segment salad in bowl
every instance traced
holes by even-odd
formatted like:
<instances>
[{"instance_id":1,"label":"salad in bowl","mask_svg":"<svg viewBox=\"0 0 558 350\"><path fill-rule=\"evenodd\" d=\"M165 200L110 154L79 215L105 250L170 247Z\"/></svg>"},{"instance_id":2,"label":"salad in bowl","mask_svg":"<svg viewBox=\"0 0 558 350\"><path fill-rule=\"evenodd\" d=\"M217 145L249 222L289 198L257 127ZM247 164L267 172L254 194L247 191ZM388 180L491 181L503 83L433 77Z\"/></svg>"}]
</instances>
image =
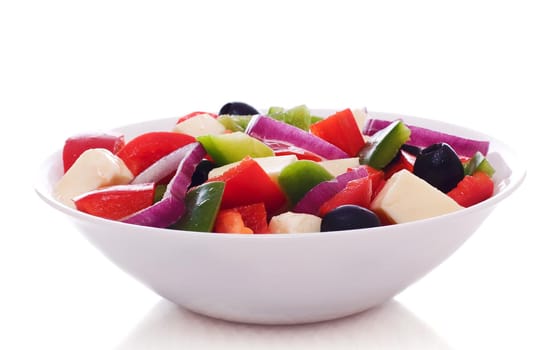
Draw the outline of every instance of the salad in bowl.
<instances>
[{"instance_id":1,"label":"salad in bowl","mask_svg":"<svg viewBox=\"0 0 558 350\"><path fill-rule=\"evenodd\" d=\"M263 111L241 102L230 102L217 111L196 111L179 118L158 119L101 132L69 135L62 148L43 163L36 185L37 194L53 207L67 215L77 227L107 258L162 296L193 311L228 320L256 323L284 324L320 321L345 316L377 305L396 295L442 262L467 240L501 200L508 197L522 182L526 172L514 152L499 140L474 130L427 119L348 108L333 110L310 109L304 105L289 108L271 107Z\"/></svg>"}]
</instances>

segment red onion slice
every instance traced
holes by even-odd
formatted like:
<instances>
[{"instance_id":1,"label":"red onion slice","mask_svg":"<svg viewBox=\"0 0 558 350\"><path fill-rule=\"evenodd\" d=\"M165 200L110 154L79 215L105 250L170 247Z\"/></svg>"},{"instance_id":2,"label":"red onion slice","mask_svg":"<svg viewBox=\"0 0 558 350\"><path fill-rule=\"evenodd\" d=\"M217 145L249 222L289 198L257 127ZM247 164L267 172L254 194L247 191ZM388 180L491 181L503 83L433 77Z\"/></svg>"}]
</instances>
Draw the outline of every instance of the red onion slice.
<instances>
[{"instance_id":1,"label":"red onion slice","mask_svg":"<svg viewBox=\"0 0 558 350\"><path fill-rule=\"evenodd\" d=\"M330 143L310 133L293 126L263 115L255 115L250 121L245 131L249 135L258 139L264 142L278 142L290 144L313 153L326 159L333 159L348 158L349 155L337 147Z\"/></svg>"},{"instance_id":2,"label":"red onion slice","mask_svg":"<svg viewBox=\"0 0 558 350\"><path fill-rule=\"evenodd\" d=\"M181 161L182 161L190 150L189 145L181 147L158 160L139 174L132 180L131 184L136 184L152 182L157 183L173 174L176 170Z\"/></svg>"},{"instance_id":3,"label":"red onion slice","mask_svg":"<svg viewBox=\"0 0 558 350\"><path fill-rule=\"evenodd\" d=\"M188 147L188 151L178 166L176 173L169 183L165 192L164 197L171 195L182 200L185 198L188 189L191 183L192 176L197 166L207 153L200 142L195 142L185 146Z\"/></svg>"},{"instance_id":4,"label":"red onion slice","mask_svg":"<svg viewBox=\"0 0 558 350\"><path fill-rule=\"evenodd\" d=\"M489 142L471 139L445 133L421 127L409 125L406 124L411 131L411 136L407 144L419 147L426 147L439 142L444 142L449 144L455 151L459 155L471 157L479 150L484 156L487 154L489 147ZM370 136L389 125L391 121L376 119L368 119L363 130L363 134Z\"/></svg>"},{"instance_id":5,"label":"red onion slice","mask_svg":"<svg viewBox=\"0 0 558 350\"><path fill-rule=\"evenodd\" d=\"M368 172L365 168L361 166L338 176L333 180L321 182L310 190L304 196L295 206L292 210L293 212L310 214L314 215L318 215L320 207L323 203L331 198L345 187L349 181L368 176Z\"/></svg>"},{"instance_id":6,"label":"red onion slice","mask_svg":"<svg viewBox=\"0 0 558 350\"><path fill-rule=\"evenodd\" d=\"M180 162L174 176L169 183L165 192L162 200L121 220L123 222L133 224L163 228L168 227L177 222L184 214L186 209L184 200L194 172L197 166L206 154L205 150L199 142L194 142L184 147L186 151L184 156Z\"/></svg>"},{"instance_id":7,"label":"red onion slice","mask_svg":"<svg viewBox=\"0 0 558 350\"><path fill-rule=\"evenodd\" d=\"M169 196L156 203L121 220L121 221L126 223L152 227L165 228L175 223L182 217L185 212L185 201L177 198L173 196Z\"/></svg>"}]
</instances>

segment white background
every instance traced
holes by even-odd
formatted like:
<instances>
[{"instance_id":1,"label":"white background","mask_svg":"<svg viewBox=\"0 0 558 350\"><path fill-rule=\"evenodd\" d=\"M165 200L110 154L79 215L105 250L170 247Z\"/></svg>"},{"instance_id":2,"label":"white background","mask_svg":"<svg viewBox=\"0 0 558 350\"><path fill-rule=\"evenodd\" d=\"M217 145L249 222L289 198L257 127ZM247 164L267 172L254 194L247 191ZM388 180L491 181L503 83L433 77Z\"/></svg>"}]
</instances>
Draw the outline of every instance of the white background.
<instances>
[{"instance_id":1,"label":"white background","mask_svg":"<svg viewBox=\"0 0 558 350\"><path fill-rule=\"evenodd\" d=\"M0 3L0 81L2 220L0 235L0 349L118 349L248 348L509 349L557 349L558 311L556 213L556 128L558 91L557 12L548 1L390 1L378 5L361 1L152 1L4 1ZM182 115L193 110L218 110L223 103L234 100L246 101L258 107L307 105L313 108L366 107L370 110L393 112L448 121L478 129L502 139L520 153L528 167L527 179L519 191L506 200L454 256L384 307L338 321L295 327L256 327L213 320L184 311L163 300L112 265L80 236L59 213L54 212L38 199L31 186L39 160L62 145L65 137L80 131L109 128L137 121Z\"/></svg>"}]
</instances>

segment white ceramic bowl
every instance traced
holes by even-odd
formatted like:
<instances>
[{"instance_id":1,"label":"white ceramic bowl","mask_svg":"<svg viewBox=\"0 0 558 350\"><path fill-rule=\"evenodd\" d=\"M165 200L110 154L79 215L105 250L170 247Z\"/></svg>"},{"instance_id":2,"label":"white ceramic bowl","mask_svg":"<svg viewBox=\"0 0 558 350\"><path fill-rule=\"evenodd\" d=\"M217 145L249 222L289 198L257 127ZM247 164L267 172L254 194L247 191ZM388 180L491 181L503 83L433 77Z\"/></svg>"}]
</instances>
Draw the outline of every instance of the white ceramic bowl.
<instances>
[{"instance_id":1,"label":"white ceramic bowl","mask_svg":"<svg viewBox=\"0 0 558 350\"><path fill-rule=\"evenodd\" d=\"M62 174L61 150L55 153L42 163L35 188L40 197L52 207L66 215L80 232L112 262L163 297L192 311L222 319L251 323L272 324L288 324L314 322L337 318L359 312L385 302L425 275L447 258L469 238L498 204L515 190L524 179L525 169L510 149L498 140L476 131L436 121L392 114L369 112L370 116L386 119L402 118L408 123L473 138L490 140L491 144L488 157L496 169L496 192L493 197L475 206L450 214L421 221L377 228L345 231L302 234L246 235L188 232L131 225L92 216L66 207L52 198L52 187ZM170 130L176 119L170 118L131 125L116 129L124 132L127 140L143 132L158 130Z\"/></svg>"}]
</instances>

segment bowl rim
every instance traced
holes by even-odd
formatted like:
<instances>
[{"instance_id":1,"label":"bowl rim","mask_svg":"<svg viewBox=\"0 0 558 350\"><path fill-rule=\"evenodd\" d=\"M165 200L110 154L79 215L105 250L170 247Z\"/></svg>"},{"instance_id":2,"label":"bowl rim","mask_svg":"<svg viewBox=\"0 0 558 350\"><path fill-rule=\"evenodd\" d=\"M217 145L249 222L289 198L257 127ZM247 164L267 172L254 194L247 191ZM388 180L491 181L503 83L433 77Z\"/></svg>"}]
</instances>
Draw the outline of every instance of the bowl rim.
<instances>
[{"instance_id":1,"label":"bowl rim","mask_svg":"<svg viewBox=\"0 0 558 350\"><path fill-rule=\"evenodd\" d=\"M454 212L438 216L405 223L368 228L336 231L280 234L254 234L250 235L238 233L218 234L209 234L205 232L189 231L136 225L94 216L66 206L55 199L52 195L52 189L48 188L46 179L47 175L52 169L57 157L61 157L61 149L54 151L41 162L37 171L33 185L34 190L42 200L58 211L70 216L77 220L82 220L91 224L104 225L115 225L119 232L134 231L140 231L144 234L169 235L178 235L186 237L209 239L267 240L272 239L316 239L322 237L330 237L345 236L349 234L378 234L387 233L412 226L420 226L442 220L449 220L453 217L461 215L471 215L476 212L485 210L490 207L494 207L500 202L511 195L524 182L527 172L524 164L519 158L517 153L497 138L461 125L432 119L387 112L370 112L366 111L368 118L374 117L376 118L412 120L409 124L434 124L443 127L436 130L445 131L456 129L474 135L478 138L484 138L495 144L505 152L508 160L505 165L513 163L511 174L502 180L507 182L503 189L497 192L491 197L470 207ZM109 130L122 132L130 129L139 128L148 124L161 124L175 121L176 117L167 117L123 125ZM314 113L328 113L336 110L332 109L310 109Z\"/></svg>"}]
</instances>

